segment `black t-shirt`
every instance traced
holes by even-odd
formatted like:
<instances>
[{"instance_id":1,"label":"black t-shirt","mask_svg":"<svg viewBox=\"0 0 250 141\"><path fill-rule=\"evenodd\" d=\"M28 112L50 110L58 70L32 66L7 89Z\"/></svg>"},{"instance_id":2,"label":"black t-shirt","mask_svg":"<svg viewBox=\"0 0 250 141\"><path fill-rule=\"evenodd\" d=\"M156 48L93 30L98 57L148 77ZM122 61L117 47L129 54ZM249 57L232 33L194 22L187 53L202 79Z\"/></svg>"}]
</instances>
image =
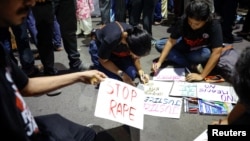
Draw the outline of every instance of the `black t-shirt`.
<instances>
[{"instance_id":1,"label":"black t-shirt","mask_svg":"<svg viewBox=\"0 0 250 141\"><path fill-rule=\"evenodd\" d=\"M191 49L189 50L194 50L208 45L209 49L210 48L222 47L223 41L221 26L218 20L213 20L209 21L201 28L197 30L193 30L189 25L187 20L188 19L184 17L179 20L175 26L173 31L170 36L171 38L176 39L182 37L184 44L185 44Z\"/></svg>"},{"instance_id":2,"label":"black t-shirt","mask_svg":"<svg viewBox=\"0 0 250 141\"><path fill-rule=\"evenodd\" d=\"M120 57L124 57L129 55L129 47L128 49L127 45L123 45L121 42L120 44L122 32L120 27L119 26L116 22L112 22L103 27L103 28L96 31L96 37L99 43L98 46L98 56L103 59L109 59L112 54L116 55ZM121 26L123 27L123 31L126 31L133 28L131 25L124 23L120 22Z\"/></svg>"},{"instance_id":3,"label":"black t-shirt","mask_svg":"<svg viewBox=\"0 0 250 141\"><path fill-rule=\"evenodd\" d=\"M30 136L34 135L32 133L38 132L38 128L30 111L19 91L23 89L28 83L28 78L11 59L7 55L6 51L4 50L2 42L0 42L0 80L1 78L0 87L0 122L1 134L1 138L4 138L8 140L28 141Z\"/></svg>"}]
</instances>

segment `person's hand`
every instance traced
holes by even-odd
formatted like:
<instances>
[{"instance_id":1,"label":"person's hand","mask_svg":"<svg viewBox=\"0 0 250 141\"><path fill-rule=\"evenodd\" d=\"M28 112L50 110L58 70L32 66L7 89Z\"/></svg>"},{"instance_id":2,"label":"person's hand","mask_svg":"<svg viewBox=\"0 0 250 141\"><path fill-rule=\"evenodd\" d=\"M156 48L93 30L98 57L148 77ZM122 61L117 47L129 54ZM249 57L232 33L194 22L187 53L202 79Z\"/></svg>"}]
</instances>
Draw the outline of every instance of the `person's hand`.
<instances>
[{"instance_id":1,"label":"person's hand","mask_svg":"<svg viewBox=\"0 0 250 141\"><path fill-rule=\"evenodd\" d=\"M210 124L215 125L228 125L228 121L226 117L225 119L219 119L218 121L214 121Z\"/></svg>"},{"instance_id":2,"label":"person's hand","mask_svg":"<svg viewBox=\"0 0 250 141\"><path fill-rule=\"evenodd\" d=\"M104 74L104 73L97 70L88 70L90 71L86 71L80 72L82 77L80 79L81 82L88 84L96 85L98 84L106 78L108 77Z\"/></svg>"},{"instance_id":3,"label":"person's hand","mask_svg":"<svg viewBox=\"0 0 250 141\"><path fill-rule=\"evenodd\" d=\"M151 71L152 71L156 73L161 66L161 63L159 62L155 62L152 64Z\"/></svg>"},{"instance_id":4,"label":"person's hand","mask_svg":"<svg viewBox=\"0 0 250 141\"><path fill-rule=\"evenodd\" d=\"M144 84L148 82L149 80L149 75L144 73L144 71L143 70L139 70L138 73L140 77L140 81Z\"/></svg>"},{"instance_id":5,"label":"person's hand","mask_svg":"<svg viewBox=\"0 0 250 141\"><path fill-rule=\"evenodd\" d=\"M188 82L195 81L202 81L203 79L203 78L200 74L196 73L189 73L186 77L186 81L190 81Z\"/></svg>"},{"instance_id":6,"label":"person's hand","mask_svg":"<svg viewBox=\"0 0 250 141\"><path fill-rule=\"evenodd\" d=\"M147 74L143 74L145 75L141 75L140 78L140 79L143 84L148 83L149 79L149 75Z\"/></svg>"}]
</instances>

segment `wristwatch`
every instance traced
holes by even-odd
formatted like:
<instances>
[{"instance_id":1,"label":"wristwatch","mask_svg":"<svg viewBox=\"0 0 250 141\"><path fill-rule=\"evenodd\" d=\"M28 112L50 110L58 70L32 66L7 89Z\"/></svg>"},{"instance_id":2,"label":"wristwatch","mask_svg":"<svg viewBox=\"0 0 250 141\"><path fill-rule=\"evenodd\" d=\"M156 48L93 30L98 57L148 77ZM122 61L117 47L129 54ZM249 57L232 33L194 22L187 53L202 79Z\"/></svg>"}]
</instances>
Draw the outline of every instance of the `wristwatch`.
<instances>
[{"instance_id":1,"label":"wristwatch","mask_svg":"<svg viewBox=\"0 0 250 141\"><path fill-rule=\"evenodd\" d=\"M122 78L124 74L124 72L120 70L118 71L118 75Z\"/></svg>"}]
</instances>

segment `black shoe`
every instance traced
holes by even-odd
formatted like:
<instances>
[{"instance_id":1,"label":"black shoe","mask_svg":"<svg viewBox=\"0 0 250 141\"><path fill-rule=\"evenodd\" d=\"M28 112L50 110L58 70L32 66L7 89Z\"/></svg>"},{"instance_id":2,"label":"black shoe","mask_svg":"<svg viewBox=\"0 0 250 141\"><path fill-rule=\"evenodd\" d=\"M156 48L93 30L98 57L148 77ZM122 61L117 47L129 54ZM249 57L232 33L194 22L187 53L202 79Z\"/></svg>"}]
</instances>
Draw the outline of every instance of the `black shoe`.
<instances>
[{"instance_id":1,"label":"black shoe","mask_svg":"<svg viewBox=\"0 0 250 141\"><path fill-rule=\"evenodd\" d=\"M80 71L84 71L89 70L93 68L93 65L91 64L83 63L85 64L81 63L79 66L75 67L71 67L70 69L75 72Z\"/></svg>"},{"instance_id":2,"label":"black shoe","mask_svg":"<svg viewBox=\"0 0 250 141\"><path fill-rule=\"evenodd\" d=\"M43 74L46 76L50 76L57 75L58 74L58 70L54 68L52 69L44 69Z\"/></svg>"},{"instance_id":3,"label":"black shoe","mask_svg":"<svg viewBox=\"0 0 250 141\"><path fill-rule=\"evenodd\" d=\"M234 43L239 43L243 41L243 38L238 36L233 36L233 39Z\"/></svg>"}]
</instances>

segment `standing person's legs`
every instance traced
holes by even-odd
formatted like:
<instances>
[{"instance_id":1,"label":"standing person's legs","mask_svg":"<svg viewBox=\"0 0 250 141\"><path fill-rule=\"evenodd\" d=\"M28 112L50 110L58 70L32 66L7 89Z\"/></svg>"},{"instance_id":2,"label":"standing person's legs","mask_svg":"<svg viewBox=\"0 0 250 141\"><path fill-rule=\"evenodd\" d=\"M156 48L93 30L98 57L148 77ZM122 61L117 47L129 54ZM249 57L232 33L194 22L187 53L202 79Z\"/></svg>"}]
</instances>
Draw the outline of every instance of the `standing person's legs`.
<instances>
[{"instance_id":1,"label":"standing person's legs","mask_svg":"<svg viewBox=\"0 0 250 141\"><path fill-rule=\"evenodd\" d=\"M158 0L143 0L143 14L142 12L143 16L143 28L148 31L148 34L149 32L152 36L152 32L153 18L155 6Z\"/></svg>"},{"instance_id":2,"label":"standing person's legs","mask_svg":"<svg viewBox=\"0 0 250 141\"><path fill-rule=\"evenodd\" d=\"M138 25L139 23L140 25L140 20L142 9L142 0L130 0L128 4L129 18L129 24L130 24L134 26Z\"/></svg>"},{"instance_id":3,"label":"standing person's legs","mask_svg":"<svg viewBox=\"0 0 250 141\"><path fill-rule=\"evenodd\" d=\"M20 61L22 68L27 75L29 76L33 75L33 74L38 72L38 71L35 67L34 62L35 64L33 54L30 47L29 41L29 37L27 31L26 19L21 25L15 26L12 27L12 30L15 36L17 46L19 55Z\"/></svg>"},{"instance_id":4,"label":"standing person's legs","mask_svg":"<svg viewBox=\"0 0 250 141\"><path fill-rule=\"evenodd\" d=\"M115 17L116 21L122 22L126 22L126 1L124 0L116 0L115 3Z\"/></svg>"},{"instance_id":5,"label":"standing person's legs","mask_svg":"<svg viewBox=\"0 0 250 141\"><path fill-rule=\"evenodd\" d=\"M161 23L162 17L162 11L161 13L162 9L162 1L161 0L157 0L157 2L155 6L154 14L153 21L154 19L154 24L157 25L159 25Z\"/></svg>"},{"instance_id":6,"label":"standing person's legs","mask_svg":"<svg viewBox=\"0 0 250 141\"><path fill-rule=\"evenodd\" d=\"M100 9L101 17L102 24L105 24L110 23L110 15L111 1L109 0L99 0L99 5Z\"/></svg>"},{"instance_id":7,"label":"standing person's legs","mask_svg":"<svg viewBox=\"0 0 250 141\"><path fill-rule=\"evenodd\" d=\"M236 16L236 11L238 4L238 0L214 0L215 12L221 16L222 20L221 24L222 26L223 38L223 42L226 43L232 44L234 41L234 37L232 33L233 29L231 28L233 27Z\"/></svg>"},{"instance_id":8,"label":"standing person's legs","mask_svg":"<svg viewBox=\"0 0 250 141\"><path fill-rule=\"evenodd\" d=\"M57 20L56 16L54 16L54 21L53 36L52 40L54 47L54 49L58 51L62 50L62 41L61 37L60 26Z\"/></svg>"},{"instance_id":9,"label":"standing person's legs","mask_svg":"<svg viewBox=\"0 0 250 141\"><path fill-rule=\"evenodd\" d=\"M29 31L30 35L32 39L32 40L37 47L37 31L35 19L33 13L31 9L29 13L30 14L28 14L26 22L28 31Z\"/></svg>"},{"instance_id":10,"label":"standing person's legs","mask_svg":"<svg viewBox=\"0 0 250 141\"><path fill-rule=\"evenodd\" d=\"M84 20L82 20L82 25L84 30L84 34L85 36L89 36L90 35L93 28L92 25L92 20L90 16L89 18L87 18Z\"/></svg>"},{"instance_id":11,"label":"standing person's legs","mask_svg":"<svg viewBox=\"0 0 250 141\"><path fill-rule=\"evenodd\" d=\"M168 15L168 0L162 0L161 3L161 12L162 18L167 19Z\"/></svg>"},{"instance_id":12,"label":"standing person's legs","mask_svg":"<svg viewBox=\"0 0 250 141\"><path fill-rule=\"evenodd\" d=\"M55 0L55 12L60 28L64 48L68 55L70 69L77 71L88 69L82 66L82 62L80 59L80 54L77 49L77 40L75 32L76 34L77 25L76 12L75 1L73 0Z\"/></svg>"},{"instance_id":13,"label":"standing person's legs","mask_svg":"<svg viewBox=\"0 0 250 141\"><path fill-rule=\"evenodd\" d=\"M38 33L37 36L38 44L37 46L41 61L43 65L44 69L44 74L47 75L55 75L57 72L55 68L54 67L54 50L52 42L53 34L53 20L54 20L52 3L50 2L46 2L44 3L37 3L33 9L33 14L35 18L36 22L36 25Z\"/></svg>"}]
</instances>

